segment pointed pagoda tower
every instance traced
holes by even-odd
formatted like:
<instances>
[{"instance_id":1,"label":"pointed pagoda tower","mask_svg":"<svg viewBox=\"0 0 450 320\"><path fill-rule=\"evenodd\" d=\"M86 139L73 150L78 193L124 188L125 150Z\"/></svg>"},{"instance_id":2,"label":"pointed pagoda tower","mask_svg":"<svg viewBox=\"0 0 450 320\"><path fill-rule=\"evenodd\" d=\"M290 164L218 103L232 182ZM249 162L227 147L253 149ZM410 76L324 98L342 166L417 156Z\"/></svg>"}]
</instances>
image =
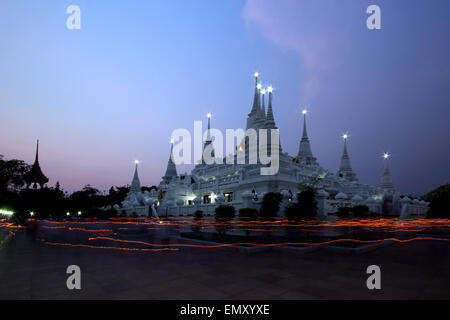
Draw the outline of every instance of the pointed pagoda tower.
<instances>
[{"instance_id":1,"label":"pointed pagoda tower","mask_svg":"<svg viewBox=\"0 0 450 320\"><path fill-rule=\"evenodd\" d=\"M141 191L141 185L138 174L138 167L139 161L137 160L135 160L135 169L133 179L131 183L130 189L130 193L140 193Z\"/></svg>"},{"instance_id":2,"label":"pointed pagoda tower","mask_svg":"<svg viewBox=\"0 0 450 320\"><path fill-rule=\"evenodd\" d=\"M32 183L35 190L39 184L40 188L44 188L45 185L49 180L43 173L40 167L39 160L39 140L37 140L36 152L35 159L34 163L31 169L24 177L24 180L26 183L28 189Z\"/></svg>"},{"instance_id":3,"label":"pointed pagoda tower","mask_svg":"<svg viewBox=\"0 0 450 320\"><path fill-rule=\"evenodd\" d=\"M162 179L162 183L164 184L168 184L172 179L178 176L175 163L173 161L173 141L171 141L171 149L169 158L165 174Z\"/></svg>"},{"instance_id":4,"label":"pointed pagoda tower","mask_svg":"<svg viewBox=\"0 0 450 320\"><path fill-rule=\"evenodd\" d=\"M210 155L213 159L215 156L215 152L213 146L211 135L211 115L209 112L207 116L208 119L207 136L204 144L202 156L202 164L206 164L206 162L204 158L205 154L205 150L206 150L206 154L210 154Z\"/></svg>"},{"instance_id":5,"label":"pointed pagoda tower","mask_svg":"<svg viewBox=\"0 0 450 320\"><path fill-rule=\"evenodd\" d=\"M303 132L299 147L299 150L297 158L298 162L302 165L307 165L309 166L314 165L318 165L316 159L313 155L311 149L309 138L307 133L306 118L307 110L302 110L304 121Z\"/></svg>"},{"instance_id":6,"label":"pointed pagoda tower","mask_svg":"<svg viewBox=\"0 0 450 320\"><path fill-rule=\"evenodd\" d=\"M347 148L347 143L348 135L345 133L342 137L344 141L344 148L343 153L341 159L340 167L338 171L338 175L350 181L358 181L357 176L356 178L356 173L353 172L348 153Z\"/></svg>"},{"instance_id":7,"label":"pointed pagoda tower","mask_svg":"<svg viewBox=\"0 0 450 320\"><path fill-rule=\"evenodd\" d=\"M258 83L259 74L260 73L256 72L254 73L255 83L253 105L250 113L248 114L247 123L246 129L251 129L249 128L258 129L261 124L262 120L261 115L262 111L261 110L260 91L262 87L260 83Z\"/></svg>"},{"instance_id":8,"label":"pointed pagoda tower","mask_svg":"<svg viewBox=\"0 0 450 320\"><path fill-rule=\"evenodd\" d=\"M392 178L390 172L388 163L390 155L386 152L383 156L384 160L384 170L383 175L381 179L381 183L380 187L386 192L389 193L393 193L395 192L395 188L393 184Z\"/></svg>"}]
</instances>

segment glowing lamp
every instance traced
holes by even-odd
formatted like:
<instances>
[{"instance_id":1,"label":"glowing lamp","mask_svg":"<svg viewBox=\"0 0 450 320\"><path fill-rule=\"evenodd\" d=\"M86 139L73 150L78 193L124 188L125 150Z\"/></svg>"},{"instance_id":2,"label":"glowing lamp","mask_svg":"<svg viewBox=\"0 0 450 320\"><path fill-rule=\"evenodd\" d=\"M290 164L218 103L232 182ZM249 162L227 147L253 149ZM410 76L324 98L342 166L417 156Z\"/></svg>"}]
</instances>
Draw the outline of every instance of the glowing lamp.
<instances>
[{"instance_id":1,"label":"glowing lamp","mask_svg":"<svg viewBox=\"0 0 450 320\"><path fill-rule=\"evenodd\" d=\"M81 216L82 214L82 212L80 211L78 211L78 216Z\"/></svg>"},{"instance_id":2,"label":"glowing lamp","mask_svg":"<svg viewBox=\"0 0 450 320\"><path fill-rule=\"evenodd\" d=\"M261 92L262 95L265 95L266 94L266 90L264 89L262 89Z\"/></svg>"},{"instance_id":3,"label":"glowing lamp","mask_svg":"<svg viewBox=\"0 0 450 320\"><path fill-rule=\"evenodd\" d=\"M273 87L271 86L270 85L267 89L268 92L271 93L273 92Z\"/></svg>"},{"instance_id":4,"label":"glowing lamp","mask_svg":"<svg viewBox=\"0 0 450 320\"><path fill-rule=\"evenodd\" d=\"M345 140L348 138L348 134L343 134L342 138Z\"/></svg>"},{"instance_id":5,"label":"glowing lamp","mask_svg":"<svg viewBox=\"0 0 450 320\"><path fill-rule=\"evenodd\" d=\"M34 212L31 212L29 213L31 217L34 216Z\"/></svg>"},{"instance_id":6,"label":"glowing lamp","mask_svg":"<svg viewBox=\"0 0 450 320\"><path fill-rule=\"evenodd\" d=\"M134 162L135 164L139 164L139 160L135 160Z\"/></svg>"},{"instance_id":7,"label":"glowing lamp","mask_svg":"<svg viewBox=\"0 0 450 320\"><path fill-rule=\"evenodd\" d=\"M259 76L259 72L255 72L254 75L255 78L258 78Z\"/></svg>"},{"instance_id":8,"label":"glowing lamp","mask_svg":"<svg viewBox=\"0 0 450 320\"><path fill-rule=\"evenodd\" d=\"M68 212L67 211L66 216L70 216L70 212Z\"/></svg>"},{"instance_id":9,"label":"glowing lamp","mask_svg":"<svg viewBox=\"0 0 450 320\"><path fill-rule=\"evenodd\" d=\"M302 109L302 114L305 115L307 114L307 110L305 108L303 111Z\"/></svg>"},{"instance_id":10,"label":"glowing lamp","mask_svg":"<svg viewBox=\"0 0 450 320\"><path fill-rule=\"evenodd\" d=\"M15 213L12 211L0 209L0 215L11 216Z\"/></svg>"},{"instance_id":11,"label":"glowing lamp","mask_svg":"<svg viewBox=\"0 0 450 320\"><path fill-rule=\"evenodd\" d=\"M172 145L174 143L174 139L171 139L170 142Z\"/></svg>"},{"instance_id":12,"label":"glowing lamp","mask_svg":"<svg viewBox=\"0 0 450 320\"><path fill-rule=\"evenodd\" d=\"M262 87L263 86L259 83L258 85L257 83L257 89L261 89Z\"/></svg>"},{"instance_id":13,"label":"glowing lamp","mask_svg":"<svg viewBox=\"0 0 450 320\"><path fill-rule=\"evenodd\" d=\"M387 153L383 153L385 154L383 155L384 159L387 159L391 156Z\"/></svg>"},{"instance_id":14,"label":"glowing lamp","mask_svg":"<svg viewBox=\"0 0 450 320\"><path fill-rule=\"evenodd\" d=\"M208 113L207 116L209 118L211 118L211 113Z\"/></svg>"}]
</instances>

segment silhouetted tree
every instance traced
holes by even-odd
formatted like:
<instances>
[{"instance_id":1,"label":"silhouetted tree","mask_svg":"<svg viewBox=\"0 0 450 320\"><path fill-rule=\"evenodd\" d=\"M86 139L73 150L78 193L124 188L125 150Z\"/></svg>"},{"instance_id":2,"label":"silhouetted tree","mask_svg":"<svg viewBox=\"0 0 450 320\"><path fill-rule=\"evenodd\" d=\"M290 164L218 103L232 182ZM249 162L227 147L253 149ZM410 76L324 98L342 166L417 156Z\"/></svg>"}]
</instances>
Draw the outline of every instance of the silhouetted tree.
<instances>
[{"instance_id":1,"label":"silhouetted tree","mask_svg":"<svg viewBox=\"0 0 450 320\"><path fill-rule=\"evenodd\" d=\"M14 159L10 160L5 160L1 154L0 157L0 191L4 191L8 189L18 189L25 185L24 176L31 168L30 165L21 160Z\"/></svg>"}]
</instances>

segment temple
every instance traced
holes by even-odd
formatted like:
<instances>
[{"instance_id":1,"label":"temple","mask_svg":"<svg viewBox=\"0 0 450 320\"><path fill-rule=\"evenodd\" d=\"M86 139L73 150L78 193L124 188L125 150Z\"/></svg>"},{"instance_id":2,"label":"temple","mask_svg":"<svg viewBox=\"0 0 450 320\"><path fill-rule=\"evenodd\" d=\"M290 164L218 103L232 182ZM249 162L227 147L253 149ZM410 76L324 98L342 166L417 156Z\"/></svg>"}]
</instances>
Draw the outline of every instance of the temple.
<instances>
[{"instance_id":1,"label":"temple","mask_svg":"<svg viewBox=\"0 0 450 320\"><path fill-rule=\"evenodd\" d=\"M39 184L40 188L44 188L46 183L50 180L43 174L43 173L40 167L39 160L39 140L37 140L36 152L34 164L33 163L32 167L29 172L25 174L24 179L26 183L26 187L29 188L31 184L32 186L33 184L33 189L37 189L37 188Z\"/></svg>"},{"instance_id":2,"label":"temple","mask_svg":"<svg viewBox=\"0 0 450 320\"><path fill-rule=\"evenodd\" d=\"M318 214L324 216L335 213L340 207L351 207L359 205L368 205L370 212L387 215L422 216L427 213L427 204L423 201L402 196L394 187L388 165L388 156L385 156L385 167L380 186L371 186L360 182L352 168L348 148L348 134L343 135L344 147L338 172L332 172L320 166L312 151L311 143L307 130L307 110L302 110L303 126L300 138L298 153L294 157L283 151L279 140L279 169L275 175L261 175L260 170L263 164L250 162L249 155L260 145L250 143L247 137L239 144L233 157L236 161L241 153L245 151L245 162L234 161L234 164L229 164L225 161L210 163L203 157L206 155L215 156L214 143L211 137L211 114L207 114L208 127L204 144L202 161L195 165L191 173L178 174L173 159L173 140L172 142L166 171L156 191L142 193L138 188L137 163L130 193L124 202L115 206L119 213L129 215L148 216L151 206L157 206L158 216L188 216L199 210L208 215L214 214L216 207L221 204L233 205L236 209L245 208L260 208L264 194L271 192L280 192L283 198L282 204L278 215L283 216L285 207L304 189L311 187L317 191ZM259 73L254 73L255 83L252 106L246 120L246 129L277 129L273 111L273 87L263 88L259 82ZM272 141L268 139L264 141L267 150L271 150ZM266 113L266 97L268 97Z\"/></svg>"}]
</instances>

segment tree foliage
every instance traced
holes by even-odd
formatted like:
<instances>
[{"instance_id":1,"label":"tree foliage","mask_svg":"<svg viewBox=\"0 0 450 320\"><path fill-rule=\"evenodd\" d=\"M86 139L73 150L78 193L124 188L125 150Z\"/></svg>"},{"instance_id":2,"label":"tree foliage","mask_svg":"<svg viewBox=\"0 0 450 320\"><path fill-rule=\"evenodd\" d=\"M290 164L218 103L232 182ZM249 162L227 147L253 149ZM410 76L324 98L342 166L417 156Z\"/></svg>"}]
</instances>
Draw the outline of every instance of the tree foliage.
<instances>
[{"instance_id":1,"label":"tree foliage","mask_svg":"<svg viewBox=\"0 0 450 320\"><path fill-rule=\"evenodd\" d=\"M436 188L425 195L423 197L424 200L431 203L429 212L427 216L432 218L435 217L450 218L450 184L445 184Z\"/></svg>"},{"instance_id":2,"label":"tree foliage","mask_svg":"<svg viewBox=\"0 0 450 320\"><path fill-rule=\"evenodd\" d=\"M279 210L282 199L282 195L279 193L269 192L264 195L260 211L260 216L263 217L276 217Z\"/></svg>"}]
</instances>

